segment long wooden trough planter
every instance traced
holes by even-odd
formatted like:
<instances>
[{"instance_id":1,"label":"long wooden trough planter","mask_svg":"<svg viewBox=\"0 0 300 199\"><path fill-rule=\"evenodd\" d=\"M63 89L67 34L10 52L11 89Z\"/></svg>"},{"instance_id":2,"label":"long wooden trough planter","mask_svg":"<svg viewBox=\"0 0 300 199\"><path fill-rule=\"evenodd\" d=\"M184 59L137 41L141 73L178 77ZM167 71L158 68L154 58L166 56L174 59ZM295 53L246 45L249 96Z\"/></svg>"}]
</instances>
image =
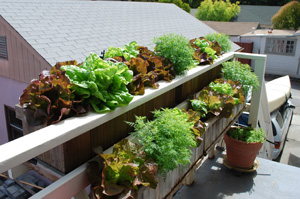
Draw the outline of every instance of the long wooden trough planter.
<instances>
[{"instance_id":1,"label":"long wooden trough planter","mask_svg":"<svg viewBox=\"0 0 300 199\"><path fill-rule=\"evenodd\" d=\"M227 118L222 118L214 117L209 119L205 122L206 126L206 130L203 137L203 141L198 148L192 148L192 155L191 162L186 169L186 167L181 166L168 173L165 181L161 176L158 176L158 187L154 190L150 188L141 189L139 192L139 196L138 199L150 199L165 198L169 198L184 184L191 184L193 181L193 177L194 171L197 167L198 163L209 153L214 153L215 145L220 141L224 134L226 132L242 113L245 107L245 104L239 104L234 107L233 112L233 117ZM187 109L189 103L186 101L176 107L181 108Z\"/></svg>"},{"instance_id":2,"label":"long wooden trough planter","mask_svg":"<svg viewBox=\"0 0 300 199\"><path fill-rule=\"evenodd\" d=\"M105 150L122 139L128 136L133 129L123 121L135 121L135 115L141 116L145 116L149 119L152 119L152 110L169 107L170 109L183 101L188 98L186 97L197 92L207 85L216 78L221 71L221 66L218 65L200 75L188 80L174 88L170 89L151 99L152 95L136 96L139 98L146 98L150 99L136 107L112 119L102 123L80 135L54 148L39 155L37 158L59 172L59 173L66 174L92 158L95 156L93 148L100 146ZM34 127L27 125L26 118L21 107L16 104L16 117L22 120L23 130L23 134L26 135L45 127L46 126L34 126ZM167 88L173 84L173 82L160 82L161 86L164 83ZM156 92L161 88L152 91ZM59 125L65 121L63 121L57 124ZM49 179L54 181L57 179ZM113 114L112 112L108 114Z\"/></svg>"},{"instance_id":3,"label":"long wooden trough planter","mask_svg":"<svg viewBox=\"0 0 300 199\"><path fill-rule=\"evenodd\" d=\"M205 122L206 126L206 130L203 137L203 141L198 148L192 148L192 154L191 163L186 167L181 166L168 173L165 180L159 175L157 175L158 181L158 185L155 190L150 188L146 187L141 188L138 192L138 199L150 199L171 198L174 193L184 184L190 184L193 182L195 169L197 168L199 164L206 155L206 154L210 153L214 154L215 146L223 137L224 134L238 118L241 114L245 108L245 104L239 104L234 107L233 112L233 117L227 118L222 118L214 117L209 119ZM175 107L181 108L188 109L188 101L186 101Z\"/></svg>"}]
</instances>

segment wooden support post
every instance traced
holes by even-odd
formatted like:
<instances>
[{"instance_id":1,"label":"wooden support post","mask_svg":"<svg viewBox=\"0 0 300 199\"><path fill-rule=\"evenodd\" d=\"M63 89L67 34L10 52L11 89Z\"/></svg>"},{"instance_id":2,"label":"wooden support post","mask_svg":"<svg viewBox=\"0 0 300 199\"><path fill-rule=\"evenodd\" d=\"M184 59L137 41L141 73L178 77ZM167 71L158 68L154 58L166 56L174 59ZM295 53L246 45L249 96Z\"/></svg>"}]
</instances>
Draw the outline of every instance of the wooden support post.
<instances>
[{"instance_id":1,"label":"wooden support post","mask_svg":"<svg viewBox=\"0 0 300 199\"><path fill-rule=\"evenodd\" d=\"M208 157L209 159L213 159L215 155L215 143L211 148L211 149L208 153Z\"/></svg>"},{"instance_id":2,"label":"wooden support post","mask_svg":"<svg viewBox=\"0 0 300 199\"><path fill-rule=\"evenodd\" d=\"M190 186L190 184L191 186L194 181L195 168L192 168L187 177L186 182L185 184Z\"/></svg>"},{"instance_id":3,"label":"wooden support post","mask_svg":"<svg viewBox=\"0 0 300 199\"><path fill-rule=\"evenodd\" d=\"M23 164L21 164L17 166L8 170L8 174L9 178L14 179L22 175L30 170L30 168Z\"/></svg>"}]
</instances>

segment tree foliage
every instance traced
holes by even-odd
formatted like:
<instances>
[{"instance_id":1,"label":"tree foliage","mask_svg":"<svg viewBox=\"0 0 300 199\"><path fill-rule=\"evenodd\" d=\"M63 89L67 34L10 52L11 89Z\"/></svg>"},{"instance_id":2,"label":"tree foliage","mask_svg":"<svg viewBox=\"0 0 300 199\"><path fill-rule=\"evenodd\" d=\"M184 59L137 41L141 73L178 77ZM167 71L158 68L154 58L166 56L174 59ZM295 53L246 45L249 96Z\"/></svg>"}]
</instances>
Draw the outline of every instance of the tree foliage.
<instances>
[{"instance_id":1,"label":"tree foliage","mask_svg":"<svg viewBox=\"0 0 300 199\"><path fill-rule=\"evenodd\" d=\"M228 0L224 1L220 0L221 1L215 0L217 1L209 0L204 0L198 8L198 9L195 15L199 20L208 21L228 21L233 17L237 16L237 15L240 11L239 3L232 3Z\"/></svg>"},{"instance_id":2,"label":"tree foliage","mask_svg":"<svg viewBox=\"0 0 300 199\"><path fill-rule=\"evenodd\" d=\"M189 4L184 2L181 0L158 0L158 2L163 3L172 3L176 5L184 10L189 13L190 13L191 8L190 8Z\"/></svg>"},{"instance_id":3,"label":"tree foliage","mask_svg":"<svg viewBox=\"0 0 300 199\"><path fill-rule=\"evenodd\" d=\"M278 1L270 0L246 0L248 1L240 0L233 0L230 2L235 3L239 1L240 3L240 5L258 5L275 6L281 6L291 1L292 0L282 0Z\"/></svg>"},{"instance_id":4,"label":"tree foliage","mask_svg":"<svg viewBox=\"0 0 300 199\"><path fill-rule=\"evenodd\" d=\"M300 2L296 1L293 1L288 3L282 7L280 9L272 18L272 23L274 28L277 29L296 29L300 28Z\"/></svg>"}]
</instances>

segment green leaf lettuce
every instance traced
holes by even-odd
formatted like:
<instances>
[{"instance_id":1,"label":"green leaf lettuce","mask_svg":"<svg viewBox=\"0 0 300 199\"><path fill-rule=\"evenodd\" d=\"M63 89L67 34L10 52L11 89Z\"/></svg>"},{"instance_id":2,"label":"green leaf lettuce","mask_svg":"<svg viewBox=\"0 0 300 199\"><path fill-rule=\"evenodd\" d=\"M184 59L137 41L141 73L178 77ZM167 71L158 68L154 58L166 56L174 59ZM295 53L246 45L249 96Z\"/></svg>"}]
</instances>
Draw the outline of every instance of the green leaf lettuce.
<instances>
[{"instance_id":1,"label":"green leaf lettuce","mask_svg":"<svg viewBox=\"0 0 300 199\"><path fill-rule=\"evenodd\" d=\"M102 60L97 54L91 53L86 59L81 66L70 65L62 66L61 69L66 71L66 76L70 79L71 83L75 84L77 87L75 93L84 97L85 103L90 103L96 112L102 113L107 112L114 110L117 106L124 106L128 104L134 97L127 91L126 85L132 80L133 74L124 63L119 62L117 63Z\"/></svg>"}]
</instances>

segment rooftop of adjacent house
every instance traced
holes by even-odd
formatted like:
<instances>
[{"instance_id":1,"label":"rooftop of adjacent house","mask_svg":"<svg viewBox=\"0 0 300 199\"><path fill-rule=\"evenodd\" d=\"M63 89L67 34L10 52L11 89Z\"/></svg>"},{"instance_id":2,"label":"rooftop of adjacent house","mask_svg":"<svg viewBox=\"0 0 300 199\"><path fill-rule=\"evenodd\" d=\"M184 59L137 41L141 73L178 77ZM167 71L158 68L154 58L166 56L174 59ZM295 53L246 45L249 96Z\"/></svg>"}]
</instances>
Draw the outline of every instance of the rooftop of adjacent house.
<instances>
[{"instance_id":1,"label":"rooftop of adjacent house","mask_svg":"<svg viewBox=\"0 0 300 199\"><path fill-rule=\"evenodd\" d=\"M237 17L231 20L231 21L238 22L258 22L262 25L263 24L267 25L271 25L271 18L278 12L281 7L282 6L267 6L249 5L240 5L241 10Z\"/></svg>"},{"instance_id":2,"label":"rooftop of adjacent house","mask_svg":"<svg viewBox=\"0 0 300 199\"><path fill-rule=\"evenodd\" d=\"M255 30L252 34L252 32L249 32L241 36L264 36L268 37L275 36L294 36L298 34L299 36L300 30L296 31L297 30L286 30L272 29L274 30L270 29L257 29L259 30Z\"/></svg>"},{"instance_id":3,"label":"rooftop of adjacent house","mask_svg":"<svg viewBox=\"0 0 300 199\"><path fill-rule=\"evenodd\" d=\"M143 45L152 48L154 47L152 42L153 38L161 35L165 33L170 33L181 34L190 39L202 36L216 31L214 30L173 4L145 2L100 1L62 1L16 0L12 1L8 0L0 0L0 12L3 18L43 57L52 65L59 61L73 60L84 61L85 57L91 52L95 52L99 54L102 50L106 50L110 46L120 47L134 40L138 42L138 45ZM233 43L233 51L240 48Z\"/></svg>"},{"instance_id":4,"label":"rooftop of adjacent house","mask_svg":"<svg viewBox=\"0 0 300 199\"><path fill-rule=\"evenodd\" d=\"M259 23L257 22L227 22L209 21L201 21L210 27L218 32L228 34L226 35L233 36L237 36L245 34L252 30L252 28L258 29L257 28L259 27Z\"/></svg>"}]
</instances>

